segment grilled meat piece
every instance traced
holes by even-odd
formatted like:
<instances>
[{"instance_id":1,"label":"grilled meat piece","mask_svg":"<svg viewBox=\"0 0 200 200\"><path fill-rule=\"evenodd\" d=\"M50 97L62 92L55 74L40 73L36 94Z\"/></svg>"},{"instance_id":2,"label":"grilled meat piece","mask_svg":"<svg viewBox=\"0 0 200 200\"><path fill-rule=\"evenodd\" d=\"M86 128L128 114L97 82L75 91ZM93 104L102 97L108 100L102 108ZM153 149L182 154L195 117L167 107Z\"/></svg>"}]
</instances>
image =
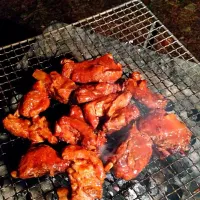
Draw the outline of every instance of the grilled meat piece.
<instances>
[{"instance_id":1,"label":"grilled meat piece","mask_svg":"<svg viewBox=\"0 0 200 200\"><path fill-rule=\"evenodd\" d=\"M146 80L142 80L141 74L138 72L133 72L128 80L126 80L124 84L124 88L128 91L130 91L135 99L146 106L150 109L160 109L165 108L167 104L167 100L161 94L153 93L147 86L147 82Z\"/></svg>"},{"instance_id":2,"label":"grilled meat piece","mask_svg":"<svg viewBox=\"0 0 200 200\"><path fill-rule=\"evenodd\" d=\"M52 144L56 144L58 142L57 138L53 135L49 128L49 124L45 117L44 116L42 117L36 117L32 119L32 124L29 128L29 135L28 139L32 141L34 143L38 143L46 141L44 140L48 140L48 142Z\"/></svg>"},{"instance_id":3,"label":"grilled meat piece","mask_svg":"<svg viewBox=\"0 0 200 200\"><path fill-rule=\"evenodd\" d=\"M84 121L77 119L71 117L63 116L56 122L55 132L55 136L59 137L59 139L64 141L70 144L76 144L80 142L83 147L89 150L96 150L97 144L97 136L94 132L92 128L87 124Z\"/></svg>"},{"instance_id":4,"label":"grilled meat piece","mask_svg":"<svg viewBox=\"0 0 200 200\"><path fill-rule=\"evenodd\" d=\"M69 195L69 191L68 188L63 188L65 187L61 188L58 188L57 190L58 200L69 200L68 195Z\"/></svg>"},{"instance_id":5,"label":"grilled meat piece","mask_svg":"<svg viewBox=\"0 0 200 200\"><path fill-rule=\"evenodd\" d=\"M125 107L130 103L132 96L132 94L128 91L126 91L122 93L118 96L117 97L112 103L108 110L106 114L109 118L110 117L116 112L118 111L116 110L119 110Z\"/></svg>"},{"instance_id":6,"label":"grilled meat piece","mask_svg":"<svg viewBox=\"0 0 200 200\"><path fill-rule=\"evenodd\" d=\"M26 138L33 142L33 143L37 143L44 142L44 140L48 140L50 144L51 143L53 144L57 143L57 139L56 137L52 135L51 131L49 130L48 123L45 117L40 117L38 116L32 119L32 121L25 119L19 118L19 115L18 110L14 115L10 114L3 120L3 124L5 128L6 129L12 134L19 137Z\"/></svg>"},{"instance_id":7,"label":"grilled meat piece","mask_svg":"<svg viewBox=\"0 0 200 200\"><path fill-rule=\"evenodd\" d=\"M173 153L179 152L183 153L183 152L188 150L188 145L189 145L192 133L190 131L183 122L179 121L176 116L175 114L168 114L163 110L157 110L153 112L152 112L147 116L146 117L139 120L138 125L139 130L149 135L155 144L158 151L161 153L161 157L166 157Z\"/></svg>"},{"instance_id":8,"label":"grilled meat piece","mask_svg":"<svg viewBox=\"0 0 200 200\"><path fill-rule=\"evenodd\" d=\"M118 94L114 93L98 99L94 101L88 103L84 105L83 109L84 113L84 116L86 120L94 129L98 126L99 122L99 117L100 117L104 116L107 112L113 101L117 98Z\"/></svg>"},{"instance_id":9,"label":"grilled meat piece","mask_svg":"<svg viewBox=\"0 0 200 200\"><path fill-rule=\"evenodd\" d=\"M11 174L14 178L18 178L25 179L39 177L48 174L53 177L56 173L62 172L66 172L65 171L69 165L69 162L60 158L58 156L56 151L50 147L46 145L41 145L39 146L30 148L26 154L22 157L17 171L13 171Z\"/></svg>"},{"instance_id":10,"label":"grilled meat piece","mask_svg":"<svg viewBox=\"0 0 200 200\"><path fill-rule=\"evenodd\" d=\"M63 65L63 73L66 77L70 77L74 82L82 83L99 82L104 82L113 83L119 79L122 75L122 68L121 64L118 63L116 64L111 54L105 54L105 55L95 59L78 63L74 63L73 61L65 59L61 62Z\"/></svg>"},{"instance_id":11,"label":"grilled meat piece","mask_svg":"<svg viewBox=\"0 0 200 200\"><path fill-rule=\"evenodd\" d=\"M46 87L47 90L50 97L55 99L62 103L66 104L68 102L71 92L77 88L76 84L70 79L65 77L61 75L55 71L53 71L49 74L46 73L40 70L35 70L34 74L33 72L33 77L43 82Z\"/></svg>"},{"instance_id":12,"label":"grilled meat piece","mask_svg":"<svg viewBox=\"0 0 200 200\"><path fill-rule=\"evenodd\" d=\"M149 161L151 157L152 153L152 142L149 136L143 133L138 131L135 125L133 125L133 126L129 132L129 136L126 141L121 144L117 149L114 155L110 158L108 163L105 168L106 171L109 171L113 166L114 173L117 178L122 178L126 180L130 180L137 177L140 172L145 168Z\"/></svg>"},{"instance_id":13,"label":"grilled meat piece","mask_svg":"<svg viewBox=\"0 0 200 200\"><path fill-rule=\"evenodd\" d=\"M66 147L63 152L62 155L63 159L67 161L70 161L70 166L67 170L70 179L72 190L72 200L91 200L100 199L102 196L103 188L102 186L105 178L105 174L104 169L102 162L98 157L96 153L86 150L78 146L74 145L69 145L71 146Z\"/></svg>"},{"instance_id":14,"label":"grilled meat piece","mask_svg":"<svg viewBox=\"0 0 200 200\"><path fill-rule=\"evenodd\" d=\"M32 90L27 93L24 97L22 102L20 102L19 111L20 114L28 118L36 116L40 113L44 111L48 108L50 104L50 100L49 100L47 91L46 90L45 86L42 81L37 81L33 86Z\"/></svg>"},{"instance_id":15,"label":"grilled meat piece","mask_svg":"<svg viewBox=\"0 0 200 200\"><path fill-rule=\"evenodd\" d=\"M99 122L99 117L106 116L111 117L116 111L121 109L125 107L129 104L130 101L132 96L130 92L126 91L120 94L115 93L111 94L108 95L91 102L85 104L83 109L85 118L88 123L95 129L98 126Z\"/></svg>"},{"instance_id":16,"label":"grilled meat piece","mask_svg":"<svg viewBox=\"0 0 200 200\"><path fill-rule=\"evenodd\" d=\"M29 138L29 128L31 125L31 121L26 119L23 119L19 118L19 114L17 110L14 114L15 115L10 114L6 117L4 118L3 122L4 128L10 132L12 134L18 137L27 138Z\"/></svg>"},{"instance_id":17,"label":"grilled meat piece","mask_svg":"<svg viewBox=\"0 0 200 200\"><path fill-rule=\"evenodd\" d=\"M119 84L105 83L98 83L96 84L91 84L80 86L75 92L75 93L77 100L78 103L84 103L88 102L93 101L104 96L121 91L121 86Z\"/></svg>"},{"instance_id":18,"label":"grilled meat piece","mask_svg":"<svg viewBox=\"0 0 200 200\"><path fill-rule=\"evenodd\" d=\"M117 111L107 120L103 126L103 130L104 130L106 134L110 134L114 132L115 131L119 130L125 126L127 126L132 120L136 120L140 115L140 112L136 105L132 104L129 104L129 105Z\"/></svg>"},{"instance_id":19,"label":"grilled meat piece","mask_svg":"<svg viewBox=\"0 0 200 200\"><path fill-rule=\"evenodd\" d=\"M52 82L51 86L50 87L50 96L55 99L62 103L66 103L65 104L68 102L71 92L77 88L76 84L70 79L66 78L58 73L54 71L55 72L51 72L50 75Z\"/></svg>"},{"instance_id":20,"label":"grilled meat piece","mask_svg":"<svg viewBox=\"0 0 200 200\"><path fill-rule=\"evenodd\" d=\"M78 119L84 121L84 118L83 113L80 107L76 105L72 105L70 109L70 114L68 115L72 118Z\"/></svg>"}]
</instances>

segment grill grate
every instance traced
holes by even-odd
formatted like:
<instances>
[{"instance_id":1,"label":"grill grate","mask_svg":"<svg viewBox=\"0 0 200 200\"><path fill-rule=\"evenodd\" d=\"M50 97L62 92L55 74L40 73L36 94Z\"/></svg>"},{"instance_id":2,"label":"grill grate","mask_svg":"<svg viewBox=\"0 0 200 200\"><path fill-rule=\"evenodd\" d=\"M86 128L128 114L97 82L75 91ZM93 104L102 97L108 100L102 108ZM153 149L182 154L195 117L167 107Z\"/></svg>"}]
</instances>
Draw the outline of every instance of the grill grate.
<instances>
[{"instance_id":1,"label":"grill grate","mask_svg":"<svg viewBox=\"0 0 200 200\"><path fill-rule=\"evenodd\" d=\"M13 112L16 108L17 104L21 97L29 88L34 80L30 78L34 69L38 68L46 70L59 69L59 61L63 56L79 61L92 58L110 51L116 60L124 65L124 76L127 76L130 71L137 70L141 72L148 81L151 89L162 94L172 101L172 106L168 109L176 113L187 125L193 133L190 150L186 156L175 155L161 161L155 154L150 163L137 179L126 182L119 179L115 179L112 174L108 174L104 186L104 199L113 199L115 200L132 199L149 200L168 199L172 200L177 199L199 199L200 177L200 100L200 64L191 54L165 27L148 9L140 0L134 0L120 6L102 13L70 25L58 23L52 25L46 30L44 34L24 41L0 48L0 121L10 112ZM0 145L0 199L15 199L19 200L26 199L57 199L56 192L56 188L69 184L68 177L62 174L52 178L48 176L36 179L26 180L12 179L8 173L16 167L20 157L28 148L29 142L11 135L3 129L1 124Z\"/></svg>"}]
</instances>

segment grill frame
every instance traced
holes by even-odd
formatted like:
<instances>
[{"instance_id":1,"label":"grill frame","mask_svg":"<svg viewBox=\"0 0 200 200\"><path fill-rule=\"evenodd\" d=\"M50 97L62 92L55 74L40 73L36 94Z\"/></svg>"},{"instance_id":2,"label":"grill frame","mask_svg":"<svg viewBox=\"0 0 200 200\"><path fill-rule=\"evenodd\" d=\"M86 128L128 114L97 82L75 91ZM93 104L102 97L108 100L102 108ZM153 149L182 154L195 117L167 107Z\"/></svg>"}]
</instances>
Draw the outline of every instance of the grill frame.
<instances>
[{"instance_id":1,"label":"grill frame","mask_svg":"<svg viewBox=\"0 0 200 200\"><path fill-rule=\"evenodd\" d=\"M77 22L71 25L64 26L42 35L0 48L0 106L1 120L9 112L13 112L14 108L19 100L16 95L15 91L19 89L25 81L24 76L30 77L33 70L39 68L46 70L54 68L54 61L50 55L55 55L56 63L63 55L56 52L53 45L49 41L53 38L58 48L58 52L63 48L57 40L57 34L62 38L66 30L69 34L71 39L78 50L83 60L95 57L88 46L84 50L90 53L89 57L77 46L79 45L69 31L69 27L77 27L90 30L108 38L119 40L121 43L136 46L142 47L142 51L149 55L150 61L143 59L138 52L138 55L144 63L140 67L127 50L125 45L118 46L127 54L130 59L128 62L123 58L119 56L118 59L122 60L125 67L124 77L134 69L130 67L131 62L142 72L149 82L151 89L162 93L170 99L175 100L175 111L178 115L189 127L193 133L192 145L189 153L185 156L175 155L168 159L161 161L155 155L147 168L136 180L124 183L119 192L112 195L112 188L118 185L118 180L113 177L106 180L105 191L110 194L105 199L119 199L124 196L130 199L144 199L144 195L147 195L149 199L170 199L172 195L180 196L180 189L187 193L186 197L182 197L182 199L195 199L200 190L191 191L188 187L193 183L200 189L200 170L195 162L189 157L195 153L200 158L200 144L198 128L200 128L199 121L193 123L188 116L182 115L188 112L187 103L184 108L184 102L190 102L189 108L195 109L200 100L200 93L191 88L197 84L196 80L192 80L194 76L189 76L188 82L184 82L183 77L177 77L180 79L172 85L168 80L173 81L163 69L159 72L160 67L158 62L163 60L164 64L168 65L172 61L179 67L179 59L184 60L189 68L185 73L189 72L189 69L194 69L194 75L199 75L200 63L155 16L140 0L133 0L94 16ZM57 175L55 179L47 176L31 181L24 181L12 179L9 174L11 168L8 161L8 149L14 149L22 144L29 146L25 140L9 135L1 126L0 149L0 170L7 170L6 174L0 176L0 194L0 199L20 199L19 196L24 195L26 199L30 198L31 193L33 199L49 199L45 196L55 194L56 188L62 185L62 180L66 180L67 185L67 177L62 178L63 175ZM137 184L146 185L142 183L151 179L155 181L155 186L162 195L152 195L153 188L147 188L142 192L136 190L133 185ZM190 176L189 180L175 188L173 184L174 179L184 174L184 170ZM20 68L16 65L21 62L25 56L30 63L28 69ZM149 64L149 62L154 62L157 68L151 68L148 72L142 67ZM42 46L44 42L36 42L44 40L48 41L44 44L50 47L50 53L46 52ZM51 189L43 189L42 182L48 182ZM172 189L171 193L163 191L162 187L168 187L169 185ZM42 52L38 58L35 46L36 43ZM80 41L84 43L84 39L79 33L78 29L75 29ZM195 167L199 174L194 177L190 174ZM157 184L156 176L162 176L163 182ZM183 170L178 172L174 168L175 165L182 166ZM163 57L166 53L171 59L166 62ZM99 41L106 50L107 48L99 35ZM22 182L23 187L22 191L18 188L17 184ZM192 117L199 117L199 111L192 114ZM10 103L11 96L17 100L14 103ZM118 53L121 49L117 49L113 46L113 51ZM130 188L135 194L126 194ZM31 47L36 55L30 56ZM92 39L87 31L86 34L92 43ZM189 167L185 164L185 160L189 160ZM158 168L157 170L150 170L151 166ZM28 88L19 91L23 94ZM165 46L166 42L170 38L170 43ZM97 55L103 54L97 49ZM150 52L157 52L156 57ZM187 89L191 91L188 97ZM158 74L163 74L161 79ZM183 83L180 88L177 87ZM176 105L182 109L176 108ZM173 87L172 90L167 88ZM38 196L33 196L38 193ZM166 90L170 92L165 93Z\"/></svg>"}]
</instances>

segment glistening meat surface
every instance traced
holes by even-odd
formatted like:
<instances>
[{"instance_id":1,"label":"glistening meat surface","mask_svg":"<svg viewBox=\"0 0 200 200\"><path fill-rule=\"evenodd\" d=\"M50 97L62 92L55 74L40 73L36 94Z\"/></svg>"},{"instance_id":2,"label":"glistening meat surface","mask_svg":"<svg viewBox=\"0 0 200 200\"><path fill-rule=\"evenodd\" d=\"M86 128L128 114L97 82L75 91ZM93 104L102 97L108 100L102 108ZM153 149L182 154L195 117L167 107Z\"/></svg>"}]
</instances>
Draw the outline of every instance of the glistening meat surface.
<instances>
[{"instance_id":1,"label":"glistening meat surface","mask_svg":"<svg viewBox=\"0 0 200 200\"><path fill-rule=\"evenodd\" d=\"M59 137L59 139L64 141L70 144L76 144L81 141L81 145L90 150L95 150L97 145L97 137L92 128L87 124L84 121L77 119L71 117L63 116L56 122L55 131L55 136Z\"/></svg>"},{"instance_id":2,"label":"glistening meat surface","mask_svg":"<svg viewBox=\"0 0 200 200\"><path fill-rule=\"evenodd\" d=\"M62 155L63 159L70 162L70 166L67 170L70 179L72 191L72 200L92 200L99 199L102 197L103 189L103 183L105 178L105 174L104 169L102 162L98 157L96 153L89 151L84 149L79 146L73 145L69 145L71 146L66 147L63 152Z\"/></svg>"},{"instance_id":3,"label":"glistening meat surface","mask_svg":"<svg viewBox=\"0 0 200 200\"><path fill-rule=\"evenodd\" d=\"M53 144L57 143L57 138L54 136L52 134L49 128L49 124L45 117L44 116L42 117L37 116L33 118L30 120L20 118L18 111L14 114L15 115L10 114L3 120L3 124L5 128L6 129L11 133L16 136L29 139L32 143L40 143L46 141L44 140L48 140L49 143Z\"/></svg>"},{"instance_id":4,"label":"glistening meat surface","mask_svg":"<svg viewBox=\"0 0 200 200\"><path fill-rule=\"evenodd\" d=\"M134 72L129 76L131 77L127 79L124 84L124 89L128 91L130 91L134 98L144 105L150 109L158 109L165 108L167 104L167 99L162 96L162 95L157 93L153 93L148 87L147 85L147 81L142 79L141 74L138 72Z\"/></svg>"},{"instance_id":5,"label":"glistening meat surface","mask_svg":"<svg viewBox=\"0 0 200 200\"><path fill-rule=\"evenodd\" d=\"M117 149L113 156L109 159L107 166L105 167L106 171L109 171L113 166L113 169L114 173L117 178L122 178L126 180L130 180L137 177L140 172L146 167L151 157L152 153L152 142L149 136L148 135L138 131L135 125L133 125L131 129L129 131L129 136L126 141L121 144Z\"/></svg>"},{"instance_id":6,"label":"glistening meat surface","mask_svg":"<svg viewBox=\"0 0 200 200\"><path fill-rule=\"evenodd\" d=\"M190 131L183 122L180 121L175 114L171 113L169 114L167 113L163 110L156 110L154 111L153 111L147 116L139 120L138 125L139 130L149 135L152 139L156 146L157 150L161 153L161 157L166 157L173 153L179 152L183 153L189 149L189 145L192 133Z\"/></svg>"},{"instance_id":7,"label":"glistening meat surface","mask_svg":"<svg viewBox=\"0 0 200 200\"><path fill-rule=\"evenodd\" d=\"M33 86L31 90L25 95L24 96L23 100L20 102L19 111L20 114L26 117L32 117L36 116L47 109L50 105L50 100L49 100L47 91L42 81L37 81Z\"/></svg>"},{"instance_id":8,"label":"glistening meat surface","mask_svg":"<svg viewBox=\"0 0 200 200\"><path fill-rule=\"evenodd\" d=\"M22 157L17 170L12 172L12 176L15 178L27 179L29 178L40 177L44 175L49 174L50 176L54 176L54 174L61 172L65 172L66 168L69 166L69 162L60 158L59 157L54 149L46 145L41 145L38 147L31 147L26 154Z\"/></svg>"},{"instance_id":9,"label":"glistening meat surface","mask_svg":"<svg viewBox=\"0 0 200 200\"><path fill-rule=\"evenodd\" d=\"M118 63L116 64L111 54L105 54L105 55L92 60L80 62L81 63L76 63L70 60L65 59L61 62L63 65L63 75L69 78L69 77L75 82L81 83L100 82L104 82L113 83L119 79L122 75L122 68L121 64Z\"/></svg>"},{"instance_id":10,"label":"glistening meat surface","mask_svg":"<svg viewBox=\"0 0 200 200\"><path fill-rule=\"evenodd\" d=\"M93 101L104 96L108 95L112 93L117 93L115 92L121 91L121 86L119 84L105 83L99 83L95 84L91 84L80 86L75 92L76 98L78 103L85 103L91 101Z\"/></svg>"},{"instance_id":11,"label":"glistening meat surface","mask_svg":"<svg viewBox=\"0 0 200 200\"><path fill-rule=\"evenodd\" d=\"M124 127L128 125L132 120L136 120L140 115L140 112L137 106L133 104L131 104L117 111L105 122L103 126L103 130L104 130L106 134L110 134L114 132L115 131L119 130Z\"/></svg>"}]
</instances>

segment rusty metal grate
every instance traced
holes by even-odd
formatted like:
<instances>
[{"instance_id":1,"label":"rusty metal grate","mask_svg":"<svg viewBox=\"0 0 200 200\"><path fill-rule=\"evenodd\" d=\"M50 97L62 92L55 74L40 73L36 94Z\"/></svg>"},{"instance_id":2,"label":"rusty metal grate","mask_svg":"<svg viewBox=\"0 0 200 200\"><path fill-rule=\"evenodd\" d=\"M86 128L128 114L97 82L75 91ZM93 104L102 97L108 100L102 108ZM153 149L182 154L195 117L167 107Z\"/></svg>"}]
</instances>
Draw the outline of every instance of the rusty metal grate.
<instances>
[{"instance_id":1,"label":"rusty metal grate","mask_svg":"<svg viewBox=\"0 0 200 200\"><path fill-rule=\"evenodd\" d=\"M92 58L110 51L116 60L124 65L124 76L127 76L130 71L136 70L140 71L149 82L150 88L161 93L172 101L171 111L176 113L187 125L193 133L190 150L186 156L174 155L162 161L161 162L155 154L146 168L137 179L126 182L119 179L115 179L112 174L108 174L104 186L104 199L122 200L126 199L131 200L135 199L146 200L152 199L157 200L200 199L200 109L200 64L191 54L166 28L148 9L140 0L134 0L115 8L94 16L70 25L59 23L53 24L46 30L44 34L15 44L0 48L0 121L9 112L13 112L16 108L18 102L22 95L28 90L32 83L31 74L35 68L40 68L46 70L59 69L59 59L65 56L78 61ZM25 152L29 145L27 141L13 136L4 130L1 124L0 143L0 199L18 200L27 199L57 199L56 192L56 188L69 184L67 176L63 174L51 178L47 176L42 178L27 180L12 179L9 174L12 169L16 168L20 156Z\"/></svg>"}]
</instances>

